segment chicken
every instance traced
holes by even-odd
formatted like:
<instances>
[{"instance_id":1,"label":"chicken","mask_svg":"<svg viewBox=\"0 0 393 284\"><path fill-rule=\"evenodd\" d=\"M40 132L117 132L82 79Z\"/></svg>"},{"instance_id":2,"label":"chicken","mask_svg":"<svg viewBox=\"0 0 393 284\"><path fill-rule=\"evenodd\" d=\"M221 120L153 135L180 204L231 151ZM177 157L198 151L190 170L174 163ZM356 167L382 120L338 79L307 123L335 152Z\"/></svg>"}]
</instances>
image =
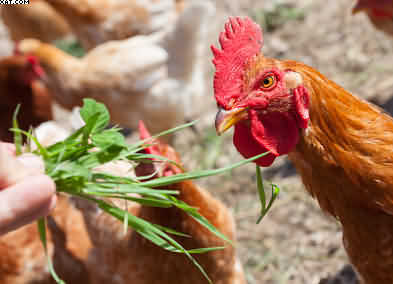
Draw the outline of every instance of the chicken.
<instances>
[{"instance_id":1,"label":"chicken","mask_svg":"<svg viewBox=\"0 0 393 284\"><path fill-rule=\"evenodd\" d=\"M53 9L53 8L43 1L39 0L32 0L29 5L4 5L1 9L1 15L10 33L11 37L15 42L27 38L36 38L46 42L50 42L70 36L70 27L63 17Z\"/></svg>"},{"instance_id":2,"label":"chicken","mask_svg":"<svg viewBox=\"0 0 393 284\"><path fill-rule=\"evenodd\" d=\"M363 11L365 12L375 27L379 29L392 36L393 36L393 1L389 0L358 0L356 4L353 9L353 14Z\"/></svg>"},{"instance_id":3,"label":"chicken","mask_svg":"<svg viewBox=\"0 0 393 284\"><path fill-rule=\"evenodd\" d=\"M149 34L155 32L162 32L170 27L176 19L176 8L174 0L98 0L94 1L84 0L45 0L67 19L71 26L75 34L81 42L84 48L88 50L108 41L113 40L120 40L128 38L132 36L143 34Z\"/></svg>"},{"instance_id":4,"label":"chicken","mask_svg":"<svg viewBox=\"0 0 393 284\"><path fill-rule=\"evenodd\" d=\"M12 55L14 52L14 43L10 36L8 29L5 25L3 20L2 20L0 16L0 58L1 58Z\"/></svg>"},{"instance_id":5,"label":"chicken","mask_svg":"<svg viewBox=\"0 0 393 284\"><path fill-rule=\"evenodd\" d=\"M51 234L49 234L48 247L49 253L53 260L54 267L59 276L68 283L79 284L88 284L88 276L84 263L91 245L80 212L71 205L67 197L59 196L56 207L52 214L50 222ZM39 235L36 224L32 223L12 232L0 237L0 283L5 284L22 284L31 283L44 284L55 283L48 271L47 266L47 260ZM57 224L53 224L55 219Z\"/></svg>"},{"instance_id":6,"label":"chicken","mask_svg":"<svg viewBox=\"0 0 393 284\"><path fill-rule=\"evenodd\" d=\"M12 128L12 122L13 114L18 104L21 104L20 111L18 115L18 122L21 129L28 131L31 126L36 126L45 121L52 119L51 97L48 91L39 78L43 76L43 72L38 63L37 59L33 57L15 55L4 58L0 60L0 119L2 122L0 129L0 140L9 142L13 141L13 133L8 129Z\"/></svg>"},{"instance_id":7,"label":"chicken","mask_svg":"<svg viewBox=\"0 0 393 284\"><path fill-rule=\"evenodd\" d=\"M138 119L146 121L149 128L154 133L168 129L184 121L186 116L194 111L196 103L204 94L203 73L201 66L203 50L201 44L204 40L209 20L213 13L214 8L210 2L203 2L195 1L188 4L167 44L167 50L155 43L156 36L138 36L122 41L114 41L103 44L90 51L87 55L79 59L66 54L52 46L33 39L27 39L20 42L18 46L20 51L25 54L31 54L37 56L47 76L47 84L57 102L69 109L82 104L82 98L91 97L106 104L111 114L113 121L125 127L136 128Z\"/></svg>"},{"instance_id":8,"label":"chicken","mask_svg":"<svg viewBox=\"0 0 393 284\"><path fill-rule=\"evenodd\" d=\"M272 164L277 157L287 154L299 173L306 188L311 195L318 200L320 207L338 220L342 225L344 246L349 257L366 284L384 284L393 283L393 138L393 119L375 106L353 95L325 77L314 69L300 62L267 58L259 51L264 43L260 27L248 18L231 18L219 38L221 49L212 47L216 69L214 84L215 98L219 108L216 118L216 129L219 134L234 125L233 144L245 158L269 151L267 155L258 159L256 163L264 167Z\"/></svg>"},{"instance_id":9,"label":"chicken","mask_svg":"<svg viewBox=\"0 0 393 284\"><path fill-rule=\"evenodd\" d=\"M87 228L94 246L87 264L93 283L102 283L165 284L182 283L205 284L207 281L196 267L185 255L169 252L155 245L132 230L128 231L126 235L123 234L123 224L100 210L89 202L80 199L77 203L84 215ZM161 208L129 204L128 208L129 212L153 223L171 228L191 236L190 238L174 237L178 242L187 249L206 247L227 246L225 249L198 255L194 255L199 264L205 269L214 284L245 284L244 274L236 257L235 248L227 244L221 239L214 235L188 215L177 208ZM180 192L177 198L194 207L199 208L199 213L209 220L219 231L231 239L235 239L235 226L233 218L227 208L219 201L212 197L210 193L196 185L191 181L184 181L167 187ZM142 163L134 170L137 175L150 175L156 173L161 176L167 176L182 172L178 167L168 163ZM164 156L180 164L179 157L175 150L166 144L153 140L153 145L146 149L146 153ZM149 138L150 135L142 123L140 127L141 139ZM127 172L130 168L130 164L116 164L114 171L119 172L118 168L125 167Z\"/></svg>"}]
</instances>

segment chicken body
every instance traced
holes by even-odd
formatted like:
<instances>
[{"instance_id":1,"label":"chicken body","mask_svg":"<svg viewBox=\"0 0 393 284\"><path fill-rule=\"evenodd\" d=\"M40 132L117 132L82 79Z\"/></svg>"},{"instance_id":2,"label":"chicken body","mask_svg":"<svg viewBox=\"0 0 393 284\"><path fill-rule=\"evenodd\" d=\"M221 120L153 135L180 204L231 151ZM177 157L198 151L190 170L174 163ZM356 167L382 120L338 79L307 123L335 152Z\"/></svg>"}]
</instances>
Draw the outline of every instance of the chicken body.
<instances>
[{"instance_id":1,"label":"chicken body","mask_svg":"<svg viewBox=\"0 0 393 284\"><path fill-rule=\"evenodd\" d=\"M45 121L53 119L52 108L52 99L47 89L39 79L40 71L38 63L32 62L25 56L10 56L0 60L0 114L2 124L0 128L0 140L8 142L13 142L13 133L8 129L12 128L12 122L13 114L16 109L18 104L22 104L17 118L20 128L26 131L32 126L36 126Z\"/></svg>"},{"instance_id":2,"label":"chicken body","mask_svg":"<svg viewBox=\"0 0 393 284\"><path fill-rule=\"evenodd\" d=\"M185 255L169 252L155 245L131 229L125 236L123 232L123 225L117 220L101 211L85 201L78 200L77 204L83 213L88 231L94 246L89 258L88 265L93 283L126 283L143 284L186 283L203 284L207 281L201 273ZM133 203L128 205L129 212L155 224L168 227L191 236L192 237L173 237L186 249L207 247L226 246L223 240L214 235L184 212L176 208L159 208L139 205ZM235 224L229 210L209 193L190 181L184 181L168 187L179 192L178 198L191 206L198 208L201 215L208 219L218 230L230 239L235 240ZM237 258L234 247L228 245L225 249L193 256L204 269L214 284L245 284L244 274ZM151 175L158 167L160 175L169 175L181 172L178 168L172 165L152 164L140 164L136 169L136 175ZM153 153L158 154L180 163L177 153L169 146L160 142L155 142ZM117 173L120 165L113 165ZM129 169L130 165L123 165Z\"/></svg>"},{"instance_id":3,"label":"chicken body","mask_svg":"<svg viewBox=\"0 0 393 284\"><path fill-rule=\"evenodd\" d=\"M1 16L9 31L12 39L16 42L25 38L34 38L39 39L45 42L51 42L55 40L63 38L70 35L71 31L69 26L65 19L50 6L45 1L35 0L28 5L4 5L1 9Z\"/></svg>"},{"instance_id":4,"label":"chicken body","mask_svg":"<svg viewBox=\"0 0 393 284\"><path fill-rule=\"evenodd\" d=\"M353 13L364 11L367 15L370 20L376 28L383 31L393 37L393 2L390 0L359 0L356 4L353 9Z\"/></svg>"},{"instance_id":5,"label":"chicken body","mask_svg":"<svg viewBox=\"0 0 393 284\"><path fill-rule=\"evenodd\" d=\"M203 73L200 67L201 55L201 47L199 42L203 41L204 33L207 28L209 18L214 10L213 6L208 2L192 2L185 8L185 12L179 19L173 34L167 42L169 48L165 49L156 44L158 36L138 36L122 41L112 41L101 45L92 50L84 57L80 59L72 57L50 45L34 40L25 40L20 42L19 47L20 51L27 54L33 54L39 58L41 64L47 75L47 85L58 102L69 109L82 103L82 98L91 97L106 104L114 122L127 127L136 128L138 119L143 119L154 133L168 129L184 121L184 117L194 109L193 103L204 94Z\"/></svg>"},{"instance_id":6,"label":"chicken body","mask_svg":"<svg viewBox=\"0 0 393 284\"><path fill-rule=\"evenodd\" d=\"M108 41L125 39L137 35L145 35L166 30L173 24L176 18L176 6L174 0L98 0L94 1L84 0L45 0L67 19L76 35L79 39L84 47L88 50Z\"/></svg>"},{"instance_id":7,"label":"chicken body","mask_svg":"<svg viewBox=\"0 0 393 284\"><path fill-rule=\"evenodd\" d=\"M244 19L236 18L229 21L220 37L221 50L214 48L216 70L215 85L215 94L220 110L217 116L216 127L219 134L235 124L234 143L239 152L246 157L269 151L268 155L259 159L256 163L262 166L270 166L278 156L287 154L301 176L304 184L311 195L317 199L322 209L338 219L343 227L343 242L349 257L366 284L384 284L393 283L393 153L393 119L375 106L354 96L310 67L298 62L266 58L260 51L263 41L260 28L248 18ZM229 75L232 79L232 85L226 83ZM233 49L238 50L237 55L232 54Z\"/></svg>"}]
</instances>

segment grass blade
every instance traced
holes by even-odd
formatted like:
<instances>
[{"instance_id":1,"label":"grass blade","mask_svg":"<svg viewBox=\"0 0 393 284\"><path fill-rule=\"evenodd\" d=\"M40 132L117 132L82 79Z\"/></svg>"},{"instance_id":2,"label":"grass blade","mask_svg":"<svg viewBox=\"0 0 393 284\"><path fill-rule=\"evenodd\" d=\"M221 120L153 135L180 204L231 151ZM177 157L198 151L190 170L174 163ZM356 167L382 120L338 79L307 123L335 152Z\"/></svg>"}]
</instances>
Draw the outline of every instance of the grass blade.
<instances>
[{"instance_id":1,"label":"grass blade","mask_svg":"<svg viewBox=\"0 0 393 284\"><path fill-rule=\"evenodd\" d=\"M16 149L16 155L20 155L22 152L22 145L23 143L22 134L19 132L14 131L14 142ZM19 129L18 121L17 120L17 116L19 112L20 108L20 104L18 104L13 114L12 123L13 121L13 129Z\"/></svg>"},{"instance_id":2,"label":"grass blade","mask_svg":"<svg viewBox=\"0 0 393 284\"><path fill-rule=\"evenodd\" d=\"M226 167L221 168L212 170L203 170L195 171L184 173L177 174L172 176L162 177L161 178L148 181L140 183L141 186L150 187L156 187L163 186L175 183L186 180L195 179L221 174L223 173L244 165L268 154L269 152L264 153L260 154L248 159L243 160Z\"/></svg>"},{"instance_id":3,"label":"grass blade","mask_svg":"<svg viewBox=\"0 0 393 284\"><path fill-rule=\"evenodd\" d=\"M64 284L66 283L62 280L60 278L56 273L53 266L51 258L48 253L47 246L46 227L46 222L45 218L42 218L37 221L38 223L38 229L41 241L43 245L45 254L47 258L47 262L49 271L52 276L57 283L60 284Z\"/></svg>"},{"instance_id":4,"label":"grass blade","mask_svg":"<svg viewBox=\"0 0 393 284\"><path fill-rule=\"evenodd\" d=\"M261 173L260 167L256 164L256 171L257 183L258 191L261 203L261 214L258 218L255 224L259 224L270 209L276 199L278 195L280 190L278 186L274 184L271 184L272 188L272 190L271 197L267 206L266 205L266 196L263 183L263 179Z\"/></svg>"}]
</instances>

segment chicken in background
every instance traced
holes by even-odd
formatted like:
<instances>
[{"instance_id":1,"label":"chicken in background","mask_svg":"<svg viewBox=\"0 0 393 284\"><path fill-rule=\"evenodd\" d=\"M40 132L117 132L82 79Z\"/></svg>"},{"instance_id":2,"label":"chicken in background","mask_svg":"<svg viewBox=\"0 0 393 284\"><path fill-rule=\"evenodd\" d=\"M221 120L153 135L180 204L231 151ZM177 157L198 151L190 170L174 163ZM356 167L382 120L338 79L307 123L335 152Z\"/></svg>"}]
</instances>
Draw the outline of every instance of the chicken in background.
<instances>
[{"instance_id":1,"label":"chicken in background","mask_svg":"<svg viewBox=\"0 0 393 284\"><path fill-rule=\"evenodd\" d=\"M393 0L358 0L352 11L353 14L364 11L368 17L375 27L383 31L393 37Z\"/></svg>"},{"instance_id":2,"label":"chicken in background","mask_svg":"<svg viewBox=\"0 0 393 284\"><path fill-rule=\"evenodd\" d=\"M41 0L31 0L29 5L3 5L1 8L1 15L3 20L9 31L11 37L15 42L26 38L35 38L45 42L52 42L59 39L69 37L71 33L69 25L61 15L45 2Z\"/></svg>"},{"instance_id":3,"label":"chicken in background","mask_svg":"<svg viewBox=\"0 0 393 284\"><path fill-rule=\"evenodd\" d=\"M14 43L10 36L8 29L5 25L3 20L2 19L0 14L0 58L1 58L12 55L14 52Z\"/></svg>"},{"instance_id":4,"label":"chicken in background","mask_svg":"<svg viewBox=\"0 0 393 284\"><path fill-rule=\"evenodd\" d=\"M0 60L0 118L1 122L0 133L0 140L8 142L13 142L13 132L8 130L12 127L13 115L19 103L20 105L20 110L17 118L20 128L26 131L32 126L36 126L43 122L53 119L52 108L52 99L47 89L40 79L44 75L42 70L39 65L37 58L31 56L15 55L4 58Z\"/></svg>"},{"instance_id":5,"label":"chicken in background","mask_svg":"<svg viewBox=\"0 0 393 284\"><path fill-rule=\"evenodd\" d=\"M214 84L215 97L219 108L216 118L216 129L219 134L234 125L234 133L233 142L238 151L246 158L269 151L271 153L255 161L258 165L266 167L271 165L277 157L287 154L299 173L306 188L311 195L318 200L320 207L338 220L342 225L344 246L353 264L366 284L393 284L393 122L393 118L386 114L377 107L358 98L325 77L314 69L300 62L267 58L261 52L263 38L261 28L248 18L232 18L225 24L225 31L221 33L219 38L221 49L212 47L216 69Z\"/></svg>"},{"instance_id":6,"label":"chicken in background","mask_svg":"<svg viewBox=\"0 0 393 284\"><path fill-rule=\"evenodd\" d=\"M93 248L89 256L87 265L92 282L97 284L104 283L162 284L185 283L203 284L207 281L199 270L185 255L167 251L153 244L131 229L124 235L123 224L99 209L93 204L85 200L76 200L77 207L83 212L87 229L93 244ZM234 248L212 233L184 212L177 208L159 208L130 203L128 207L129 212L152 223L168 227L191 236L189 237L173 237L186 249L226 246L226 249L194 255L195 259L205 270L214 284L245 284L244 274ZM206 218L222 233L230 239L235 240L235 224L232 216L227 208L207 191L197 186L191 181L183 181L167 187L171 189L179 191L178 199L183 201L189 205L199 209L199 213ZM142 163L135 170L136 175L146 175L167 176L182 172L178 167L168 163ZM152 140L152 145L144 151L148 153L162 156L181 164L178 154L168 145L157 140ZM112 170L107 166L105 171L121 172L130 174L131 166L126 163L122 164L112 164ZM151 137L144 125L140 123L140 130L141 140Z\"/></svg>"},{"instance_id":7,"label":"chicken in background","mask_svg":"<svg viewBox=\"0 0 393 284\"><path fill-rule=\"evenodd\" d=\"M175 0L176 4L176 10L179 14L180 13L183 11L184 7L184 1L186 0Z\"/></svg>"},{"instance_id":8,"label":"chicken in background","mask_svg":"<svg viewBox=\"0 0 393 284\"><path fill-rule=\"evenodd\" d=\"M196 102L205 95L205 87L203 81L203 71L201 67L204 57L202 44L205 40L207 29L214 11L214 6L209 2L192 1L186 5L185 10L179 18L172 34L168 37L167 50L156 44L157 36L138 36L122 41L113 41L100 45L89 52L82 58L76 58L66 54L53 46L33 39L26 39L21 41L18 46L21 53L34 55L38 57L47 77L46 82L56 101L64 107L69 109L82 104L82 98L89 97L102 102L108 107L113 122L125 127L136 128L138 119L146 121L148 127L154 133L168 129L183 122L196 108Z\"/></svg>"},{"instance_id":9,"label":"chicken in background","mask_svg":"<svg viewBox=\"0 0 393 284\"><path fill-rule=\"evenodd\" d=\"M177 16L176 7L180 8L182 6L176 6L174 0L97 0L93 1L85 0L44 0L65 17L67 21L85 49L89 50L108 41L115 40L122 40L137 35L147 35L153 33L159 32L164 35L173 25Z\"/></svg>"}]
</instances>

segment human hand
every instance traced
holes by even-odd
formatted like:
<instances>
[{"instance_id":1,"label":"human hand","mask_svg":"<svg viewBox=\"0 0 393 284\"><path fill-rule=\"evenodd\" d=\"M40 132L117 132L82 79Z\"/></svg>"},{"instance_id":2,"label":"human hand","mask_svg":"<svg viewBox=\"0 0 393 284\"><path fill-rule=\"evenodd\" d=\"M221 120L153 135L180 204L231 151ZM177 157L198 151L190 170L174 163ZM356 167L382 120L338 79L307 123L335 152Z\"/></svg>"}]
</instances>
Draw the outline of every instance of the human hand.
<instances>
[{"instance_id":1,"label":"human hand","mask_svg":"<svg viewBox=\"0 0 393 284\"><path fill-rule=\"evenodd\" d=\"M23 154L17 157L15 154L15 145L0 142L0 235L16 229L39 218L47 215L56 203L56 188L52 179L44 174L44 163L39 157L33 154Z\"/></svg>"}]
</instances>

